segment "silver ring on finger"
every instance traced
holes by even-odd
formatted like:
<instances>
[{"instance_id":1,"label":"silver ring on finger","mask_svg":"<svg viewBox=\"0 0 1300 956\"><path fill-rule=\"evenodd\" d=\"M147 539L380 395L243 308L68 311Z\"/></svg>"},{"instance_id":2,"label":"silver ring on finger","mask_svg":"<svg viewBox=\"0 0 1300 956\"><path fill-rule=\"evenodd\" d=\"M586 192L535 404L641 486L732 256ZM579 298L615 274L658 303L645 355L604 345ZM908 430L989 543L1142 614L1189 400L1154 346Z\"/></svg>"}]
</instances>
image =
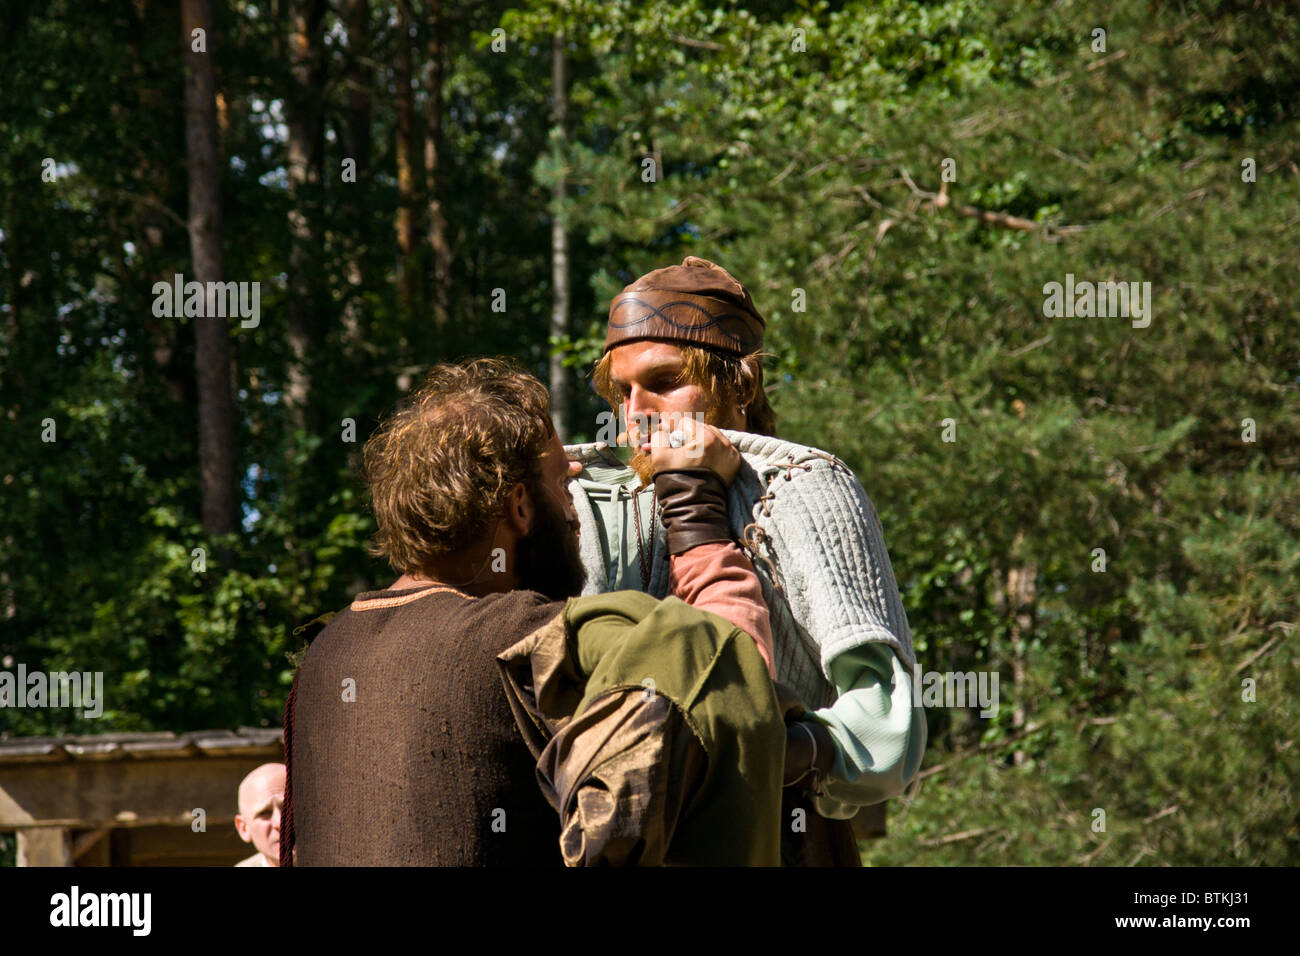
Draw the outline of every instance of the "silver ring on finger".
<instances>
[{"instance_id":1,"label":"silver ring on finger","mask_svg":"<svg viewBox=\"0 0 1300 956\"><path fill-rule=\"evenodd\" d=\"M678 430L672 432L668 437L668 443L670 448L680 448L684 446L686 440L682 431Z\"/></svg>"}]
</instances>

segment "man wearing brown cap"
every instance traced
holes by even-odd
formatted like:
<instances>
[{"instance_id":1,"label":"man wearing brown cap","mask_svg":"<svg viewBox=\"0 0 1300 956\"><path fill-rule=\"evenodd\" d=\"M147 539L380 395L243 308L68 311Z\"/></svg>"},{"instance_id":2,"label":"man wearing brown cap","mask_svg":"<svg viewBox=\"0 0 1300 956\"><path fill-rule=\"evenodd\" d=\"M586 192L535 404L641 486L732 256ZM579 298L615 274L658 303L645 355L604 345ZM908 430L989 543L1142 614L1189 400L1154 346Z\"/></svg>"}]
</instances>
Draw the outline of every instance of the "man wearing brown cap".
<instances>
[{"instance_id":1,"label":"man wearing brown cap","mask_svg":"<svg viewBox=\"0 0 1300 956\"><path fill-rule=\"evenodd\" d=\"M628 466L603 442L566 449L584 468L571 487L579 517L588 593L633 587L661 597L672 585L646 439L664 418L686 417L674 440L688 443L696 420L724 429L745 460L727 498L730 532L751 553L770 611L773 643L769 665L779 683L793 690L809 713L788 728L782 861L790 865L858 865L860 861L848 820L860 809L899 795L916 774L926 742L925 716L912 700L912 676L917 668L908 625L875 509L850 469L828 453L775 438L775 417L763 388L761 359L765 321L746 289L724 269L699 257L687 257L681 265L654 270L629 285L611 301L605 353L593 372L596 388L623 422L621 439L635 449Z\"/></svg>"}]
</instances>

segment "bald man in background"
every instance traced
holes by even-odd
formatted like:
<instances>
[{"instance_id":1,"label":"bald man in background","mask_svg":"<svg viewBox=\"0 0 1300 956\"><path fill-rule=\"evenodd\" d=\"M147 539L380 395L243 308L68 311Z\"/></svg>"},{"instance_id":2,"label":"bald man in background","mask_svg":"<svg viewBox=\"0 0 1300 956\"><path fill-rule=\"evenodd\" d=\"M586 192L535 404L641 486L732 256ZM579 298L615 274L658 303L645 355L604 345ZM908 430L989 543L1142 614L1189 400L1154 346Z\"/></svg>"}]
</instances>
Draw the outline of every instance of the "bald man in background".
<instances>
[{"instance_id":1,"label":"bald man in background","mask_svg":"<svg viewBox=\"0 0 1300 956\"><path fill-rule=\"evenodd\" d=\"M239 811L235 818L235 827L242 841L254 845L258 852L235 865L239 867L279 867L281 809L285 793L286 772L284 763L268 763L257 768L245 777L238 789Z\"/></svg>"}]
</instances>

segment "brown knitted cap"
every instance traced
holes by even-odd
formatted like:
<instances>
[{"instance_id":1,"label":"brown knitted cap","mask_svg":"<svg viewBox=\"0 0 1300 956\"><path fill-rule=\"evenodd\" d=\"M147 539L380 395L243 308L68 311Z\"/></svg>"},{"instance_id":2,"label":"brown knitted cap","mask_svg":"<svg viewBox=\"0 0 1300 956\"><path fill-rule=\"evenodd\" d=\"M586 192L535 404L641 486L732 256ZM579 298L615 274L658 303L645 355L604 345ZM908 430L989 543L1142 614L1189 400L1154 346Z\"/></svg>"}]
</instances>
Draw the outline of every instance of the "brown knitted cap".
<instances>
[{"instance_id":1,"label":"brown knitted cap","mask_svg":"<svg viewBox=\"0 0 1300 956\"><path fill-rule=\"evenodd\" d=\"M757 310L747 290L723 268L702 258L687 256L681 264L654 270L631 283L611 300L605 347L605 352L618 345L645 339L663 340L707 347L739 355L755 352L762 347L765 319Z\"/></svg>"}]
</instances>

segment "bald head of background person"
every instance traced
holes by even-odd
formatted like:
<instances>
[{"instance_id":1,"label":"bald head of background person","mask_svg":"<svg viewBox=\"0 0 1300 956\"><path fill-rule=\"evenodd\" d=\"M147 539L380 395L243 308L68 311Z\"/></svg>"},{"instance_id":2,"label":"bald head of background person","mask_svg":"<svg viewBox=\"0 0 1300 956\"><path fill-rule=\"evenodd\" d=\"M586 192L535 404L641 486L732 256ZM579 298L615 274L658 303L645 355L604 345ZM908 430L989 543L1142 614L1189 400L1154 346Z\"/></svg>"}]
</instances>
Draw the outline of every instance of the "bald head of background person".
<instances>
[{"instance_id":1,"label":"bald head of background person","mask_svg":"<svg viewBox=\"0 0 1300 956\"><path fill-rule=\"evenodd\" d=\"M235 825L241 839L247 843L251 842L258 852L241 862L236 866L279 866L281 811L285 792L286 772L284 763L268 763L257 768L245 777L238 789L239 811L235 818Z\"/></svg>"}]
</instances>

